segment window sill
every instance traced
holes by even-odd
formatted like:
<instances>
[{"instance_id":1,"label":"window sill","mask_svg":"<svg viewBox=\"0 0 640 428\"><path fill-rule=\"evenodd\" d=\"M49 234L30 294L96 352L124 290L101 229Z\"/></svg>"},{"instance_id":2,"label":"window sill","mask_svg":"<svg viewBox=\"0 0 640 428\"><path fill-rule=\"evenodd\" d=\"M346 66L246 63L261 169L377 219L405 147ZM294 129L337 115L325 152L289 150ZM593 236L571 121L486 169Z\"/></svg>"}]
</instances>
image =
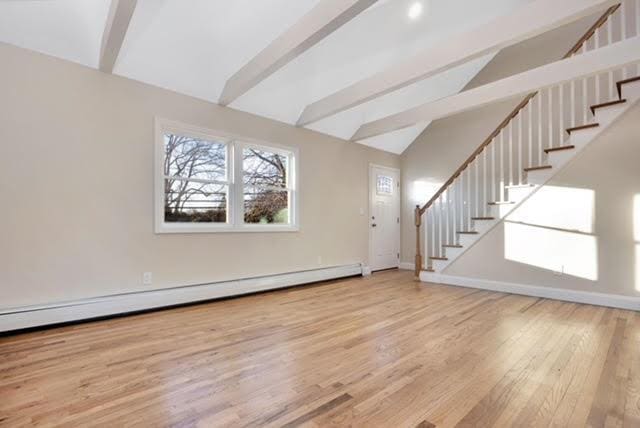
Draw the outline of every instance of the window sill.
<instances>
[{"instance_id":1,"label":"window sill","mask_svg":"<svg viewBox=\"0 0 640 428\"><path fill-rule=\"evenodd\" d=\"M164 224L156 227L155 234L204 234L227 233L288 233L299 232L299 226L285 225L281 226L275 225L266 225L229 226L209 226L185 224L186 225L170 225Z\"/></svg>"}]
</instances>

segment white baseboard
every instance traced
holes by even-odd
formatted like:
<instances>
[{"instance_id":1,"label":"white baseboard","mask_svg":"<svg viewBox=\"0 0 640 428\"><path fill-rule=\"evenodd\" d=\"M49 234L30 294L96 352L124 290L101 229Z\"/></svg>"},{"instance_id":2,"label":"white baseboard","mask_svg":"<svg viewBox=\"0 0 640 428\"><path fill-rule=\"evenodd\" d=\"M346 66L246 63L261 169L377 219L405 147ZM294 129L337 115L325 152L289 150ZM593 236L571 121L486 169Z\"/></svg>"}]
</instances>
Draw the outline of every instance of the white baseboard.
<instances>
[{"instance_id":1,"label":"white baseboard","mask_svg":"<svg viewBox=\"0 0 640 428\"><path fill-rule=\"evenodd\" d=\"M439 274L422 271L419 278L423 282L435 283L479 289L544 298L609 307L631 310L640 311L640 298L628 296L582 291L555 288L512 283Z\"/></svg>"},{"instance_id":2,"label":"white baseboard","mask_svg":"<svg viewBox=\"0 0 640 428\"><path fill-rule=\"evenodd\" d=\"M402 270L407 270L414 271L415 267L416 266L412 263L405 262L401 262L399 266L399 269Z\"/></svg>"},{"instance_id":3,"label":"white baseboard","mask_svg":"<svg viewBox=\"0 0 640 428\"><path fill-rule=\"evenodd\" d=\"M171 306L276 289L351 276L362 275L364 267L360 264L355 264L304 271L213 283L115 295L46 305L13 308L0 310L0 332L4 332L48 325L89 319Z\"/></svg>"}]
</instances>

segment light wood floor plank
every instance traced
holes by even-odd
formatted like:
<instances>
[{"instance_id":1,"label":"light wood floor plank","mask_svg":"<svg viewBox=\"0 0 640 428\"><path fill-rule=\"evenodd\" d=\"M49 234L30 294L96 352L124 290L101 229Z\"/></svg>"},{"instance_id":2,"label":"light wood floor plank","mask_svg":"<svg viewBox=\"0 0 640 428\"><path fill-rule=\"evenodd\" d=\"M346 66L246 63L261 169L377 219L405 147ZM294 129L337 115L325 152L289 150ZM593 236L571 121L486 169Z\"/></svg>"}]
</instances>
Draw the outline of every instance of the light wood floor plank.
<instances>
[{"instance_id":1,"label":"light wood floor plank","mask_svg":"<svg viewBox=\"0 0 640 428\"><path fill-rule=\"evenodd\" d=\"M396 427L509 426L640 426L640 315L633 312L435 284L416 283L410 272L389 271L362 278L349 279L108 320L79 324L0 338L0 426L140 426L215 427L296 426L315 427L338 426Z\"/></svg>"}]
</instances>

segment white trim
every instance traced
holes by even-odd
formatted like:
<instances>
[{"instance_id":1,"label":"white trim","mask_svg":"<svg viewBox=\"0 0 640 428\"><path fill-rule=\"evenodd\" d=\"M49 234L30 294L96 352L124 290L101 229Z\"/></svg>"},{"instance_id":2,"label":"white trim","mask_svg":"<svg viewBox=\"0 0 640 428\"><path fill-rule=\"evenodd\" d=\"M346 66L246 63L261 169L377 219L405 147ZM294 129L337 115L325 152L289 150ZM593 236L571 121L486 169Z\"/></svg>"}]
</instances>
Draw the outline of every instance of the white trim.
<instances>
[{"instance_id":1,"label":"white trim","mask_svg":"<svg viewBox=\"0 0 640 428\"><path fill-rule=\"evenodd\" d=\"M360 264L352 264L304 271L220 282L122 294L45 305L0 309L0 332L15 330L114 315L178 305L270 290L363 274L365 268Z\"/></svg>"},{"instance_id":2,"label":"white trim","mask_svg":"<svg viewBox=\"0 0 640 428\"><path fill-rule=\"evenodd\" d=\"M566 289L504 282L482 279L478 279L433 273L422 271L420 274L420 281L430 283L434 283L493 291L572 302L617 308L631 310L640 311L640 297L636 297Z\"/></svg>"},{"instance_id":3,"label":"white trim","mask_svg":"<svg viewBox=\"0 0 640 428\"><path fill-rule=\"evenodd\" d=\"M397 61L390 67L369 76L306 106L297 121L297 126L305 126L390 93L474 59L503 49L593 14L612 6L617 2L606 0L538 0L526 4L471 30L450 36L440 42L429 45L415 56L403 61Z\"/></svg>"},{"instance_id":4,"label":"white trim","mask_svg":"<svg viewBox=\"0 0 640 428\"><path fill-rule=\"evenodd\" d=\"M300 228L298 167L299 163L299 150L293 147L289 147L240 136L221 131L212 130L162 118L155 116L154 157L154 229L156 234L230 233L265 233L298 232ZM170 133L224 143L227 147L227 183L219 182L228 188L227 223L165 223L164 218L164 137L165 133ZM247 146L284 155L288 158L288 180L286 189L289 193L289 210L290 222L286 224L245 224L243 220L243 186L236 183L242 183L242 152ZM200 182L205 180L192 180Z\"/></svg>"},{"instance_id":5,"label":"white trim","mask_svg":"<svg viewBox=\"0 0 640 428\"><path fill-rule=\"evenodd\" d=\"M401 262L398 267L401 270L405 270L414 271L415 267L416 266L412 263L406 262Z\"/></svg>"},{"instance_id":6,"label":"white trim","mask_svg":"<svg viewBox=\"0 0 640 428\"><path fill-rule=\"evenodd\" d=\"M598 49L541 66L446 97L431 101L385 117L365 123L353 135L350 141L358 141L409 127L419 123L432 121L515 97L555 86L582 77L589 77L602 72L614 70L640 61L640 35Z\"/></svg>"}]
</instances>

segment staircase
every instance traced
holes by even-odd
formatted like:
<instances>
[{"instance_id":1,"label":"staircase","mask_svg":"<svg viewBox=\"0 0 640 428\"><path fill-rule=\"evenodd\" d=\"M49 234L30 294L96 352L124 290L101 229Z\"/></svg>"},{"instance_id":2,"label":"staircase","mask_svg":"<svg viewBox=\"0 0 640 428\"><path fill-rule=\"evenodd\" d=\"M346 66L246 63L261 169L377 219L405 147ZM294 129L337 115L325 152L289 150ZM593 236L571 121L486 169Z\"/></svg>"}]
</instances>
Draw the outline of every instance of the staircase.
<instances>
[{"instance_id":1,"label":"staircase","mask_svg":"<svg viewBox=\"0 0 640 428\"><path fill-rule=\"evenodd\" d=\"M640 101L640 64L574 80L529 94L423 207L416 207L416 273L422 280L429 281L436 273L440 273L549 181L583 150L627 111ZM567 54L565 58L599 48L640 34L640 0L627 0L608 9ZM426 259L423 263L420 239L423 232Z\"/></svg>"}]
</instances>

